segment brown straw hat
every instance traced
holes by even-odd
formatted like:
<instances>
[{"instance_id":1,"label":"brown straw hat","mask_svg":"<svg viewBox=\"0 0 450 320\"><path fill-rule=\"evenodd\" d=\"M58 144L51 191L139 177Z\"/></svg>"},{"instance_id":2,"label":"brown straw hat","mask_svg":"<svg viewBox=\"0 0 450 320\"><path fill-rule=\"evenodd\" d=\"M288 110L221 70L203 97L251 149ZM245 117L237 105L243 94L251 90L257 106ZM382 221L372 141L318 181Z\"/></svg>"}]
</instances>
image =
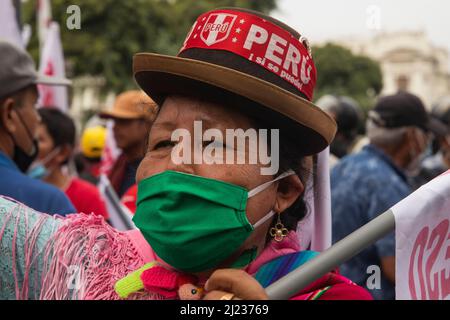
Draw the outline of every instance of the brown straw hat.
<instances>
[{"instance_id":1,"label":"brown straw hat","mask_svg":"<svg viewBox=\"0 0 450 320\"><path fill-rule=\"evenodd\" d=\"M306 155L318 153L330 144L336 132L336 124L333 119L311 102L316 79L316 71L307 40L295 31L281 22L258 12L237 8L223 8L204 13L197 19L187 37L177 57L150 53L139 53L134 56L133 66L135 79L140 86L156 103L161 104L168 94L183 94L215 99L240 108L244 112L251 114L262 119L274 128L282 128Z\"/></svg>"},{"instance_id":2,"label":"brown straw hat","mask_svg":"<svg viewBox=\"0 0 450 320\"><path fill-rule=\"evenodd\" d=\"M152 121L155 116L157 111L157 107L156 103L143 92L139 90L129 90L131 91L126 91L118 95L112 108L113 109L107 109L100 112L99 115L101 118L122 119L143 119L147 120Z\"/></svg>"}]
</instances>

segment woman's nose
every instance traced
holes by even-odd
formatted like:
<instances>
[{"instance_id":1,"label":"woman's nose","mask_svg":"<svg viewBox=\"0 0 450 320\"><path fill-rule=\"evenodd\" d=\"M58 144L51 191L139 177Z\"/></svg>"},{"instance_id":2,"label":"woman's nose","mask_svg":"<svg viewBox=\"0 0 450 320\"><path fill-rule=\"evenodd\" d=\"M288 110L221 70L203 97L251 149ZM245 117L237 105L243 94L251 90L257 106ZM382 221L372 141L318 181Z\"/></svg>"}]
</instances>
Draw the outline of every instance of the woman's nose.
<instances>
[{"instance_id":1,"label":"woman's nose","mask_svg":"<svg viewBox=\"0 0 450 320\"><path fill-rule=\"evenodd\" d=\"M191 163L180 162L176 161L170 157L170 158L167 163L166 170L176 171L184 173L193 174L195 174L195 172L193 164Z\"/></svg>"},{"instance_id":2,"label":"woman's nose","mask_svg":"<svg viewBox=\"0 0 450 320\"><path fill-rule=\"evenodd\" d=\"M169 158L167 162L167 170L179 171L184 173L195 174L194 165L195 152L199 152L197 150L193 145L194 141L188 139L179 141L173 146L169 155Z\"/></svg>"}]
</instances>

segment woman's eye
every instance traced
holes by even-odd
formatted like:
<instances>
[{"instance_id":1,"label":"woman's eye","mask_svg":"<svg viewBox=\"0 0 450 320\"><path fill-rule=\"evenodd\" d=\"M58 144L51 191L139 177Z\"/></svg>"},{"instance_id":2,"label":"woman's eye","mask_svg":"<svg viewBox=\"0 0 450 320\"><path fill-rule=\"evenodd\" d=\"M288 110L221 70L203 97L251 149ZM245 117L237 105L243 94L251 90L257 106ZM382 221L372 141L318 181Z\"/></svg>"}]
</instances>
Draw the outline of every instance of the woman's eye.
<instances>
[{"instance_id":1,"label":"woman's eye","mask_svg":"<svg viewBox=\"0 0 450 320\"><path fill-rule=\"evenodd\" d=\"M175 144L175 143L169 140L164 140L159 142L158 142L153 149L153 150L157 150L163 148L169 147L173 147Z\"/></svg>"},{"instance_id":2,"label":"woman's eye","mask_svg":"<svg viewBox=\"0 0 450 320\"><path fill-rule=\"evenodd\" d=\"M204 141L203 143L203 147L209 146L213 148L227 148L227 145L224 143L220 141L216 140L211 140L209 141Z\"/></svg>"}]
</instances>

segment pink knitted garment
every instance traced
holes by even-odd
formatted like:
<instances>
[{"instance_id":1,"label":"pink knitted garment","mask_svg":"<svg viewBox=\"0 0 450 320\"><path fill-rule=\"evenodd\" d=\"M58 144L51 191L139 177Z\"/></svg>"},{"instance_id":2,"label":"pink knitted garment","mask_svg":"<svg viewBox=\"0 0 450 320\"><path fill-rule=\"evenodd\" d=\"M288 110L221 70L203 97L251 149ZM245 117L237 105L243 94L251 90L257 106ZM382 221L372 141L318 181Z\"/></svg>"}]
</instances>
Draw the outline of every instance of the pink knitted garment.
<instances>
[{"instance_id":1,"label":"pink knitted garment","mask_svg":"<svg viewBox=\"0 0 450 320\"><path fill-rule=\"evenodd\" d=\"M118 231L107 224L102 217L93 215L78 214L68 216L53 237L46 246L45 255L53 254L50 263L44 265L44 275L40 298L45 299L91 299L110 300L119 299L114 290L114 286L117 281L142 266L146 262L126 233ZM140 292L132 295L128 299L160 299L163 297L145 292Z\"/></svg>"},{"instance_id":2,"label":"pink knitted garment","mask_svg":"<svg viewBox=\"0 0 450 320\"><path fill-rule=\"evenodd\" d=\"M138 232L120 232L106 223L103 217L89 214L72 214L65 218L39 213L10 198L0 197L0 269L5 271L0 276L0 289L4 297L19 299L55 299L59 300L96 299L120 299L113 287L117 281L154 259L149 246ZM162 299L162 296L143 291L129 295L129 299Z\"/></svg>"}]
</instances>

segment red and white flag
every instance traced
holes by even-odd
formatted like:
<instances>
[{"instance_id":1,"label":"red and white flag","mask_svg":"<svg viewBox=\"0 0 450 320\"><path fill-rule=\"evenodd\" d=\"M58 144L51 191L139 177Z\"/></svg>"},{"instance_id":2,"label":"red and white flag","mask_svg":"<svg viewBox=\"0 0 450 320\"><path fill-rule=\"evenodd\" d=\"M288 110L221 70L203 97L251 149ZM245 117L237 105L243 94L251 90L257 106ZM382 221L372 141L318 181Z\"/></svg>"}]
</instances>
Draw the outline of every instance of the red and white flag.
<instances>
[{"instance_id":1,"label":"red and white flag","mask_svg":"<svg viewBox=\"0 0 450 320\"><path fill-rule=\"evenodd\" d=\"M300 244L302 250L324 251L330 247L332 242L332 232L331 200L330 181L329 156L329 148L327 148L317 155L317 159L316 166L317 170L311 174L308 180L305 193L305 198L309 211L308 215L298 223L297 232Z\"/></svg>"},{"instance_id":2,"label":"red and white flag","mask_svg":"<svg viewBox=\"0 0 450 320\"><path fill-rule=\"evenodd\" d=\"M45 43L50 27L52 21L51 6L50 0L38 0L37 5L37 23L38 37L40 45L41 49Z\"/></svg>"},{"instance_id":3,"label":"red and white flag","mask_svg":"<svg viewBox=\"0 0 450 320\"><path fill-rule=\"evenodd\" d=\"M16 15L16 11L13 5L12 0L2 0L0 3L0 21L1 25L0 30L0 39L8 41L12 43L21 48L24 48L24 45L19 27L17 22Z\"/></svg>"},{"instance_id":4,"label":"red and white flag","mask_svg":"<svg viewBox=\"0 0 450 320\"><path fill-rule=\"evenodd\" d=\"M396 299L431 300L450 300L450 170L431 181L390 209L394 212L396 227Z\"/></svg>"},{"instance_id":5,"label":"red and white flag","mask_svg":"<svg viewBox=\"0 0 450 320\"><path fill-rule=\"evenodd\" d=\"M102 153L101 162L100 172L105 175L109 175L114 164L121 152L119 148L117 147L116 142L114 136L113 129L114 121L109 119L106 126L107 130L105 146Z\"/></svg>"},{"instance_id":6,"label":"red and white flag","mask_svg":"<svg viewBox=\"0 0 450 320\"><path fill-rule=\"evenodd\" d=\"M52 22L46 36L46 39L43 48L41 52L39 73L52 78L58 78L65 79L65 67L63 51L61 42L59 26L56 22ZM38 103L40 107L55 107L66 113L68 109L68 95L66 86L59 86L39 85L40 99Z\"/></svg>"}]
</instances>

